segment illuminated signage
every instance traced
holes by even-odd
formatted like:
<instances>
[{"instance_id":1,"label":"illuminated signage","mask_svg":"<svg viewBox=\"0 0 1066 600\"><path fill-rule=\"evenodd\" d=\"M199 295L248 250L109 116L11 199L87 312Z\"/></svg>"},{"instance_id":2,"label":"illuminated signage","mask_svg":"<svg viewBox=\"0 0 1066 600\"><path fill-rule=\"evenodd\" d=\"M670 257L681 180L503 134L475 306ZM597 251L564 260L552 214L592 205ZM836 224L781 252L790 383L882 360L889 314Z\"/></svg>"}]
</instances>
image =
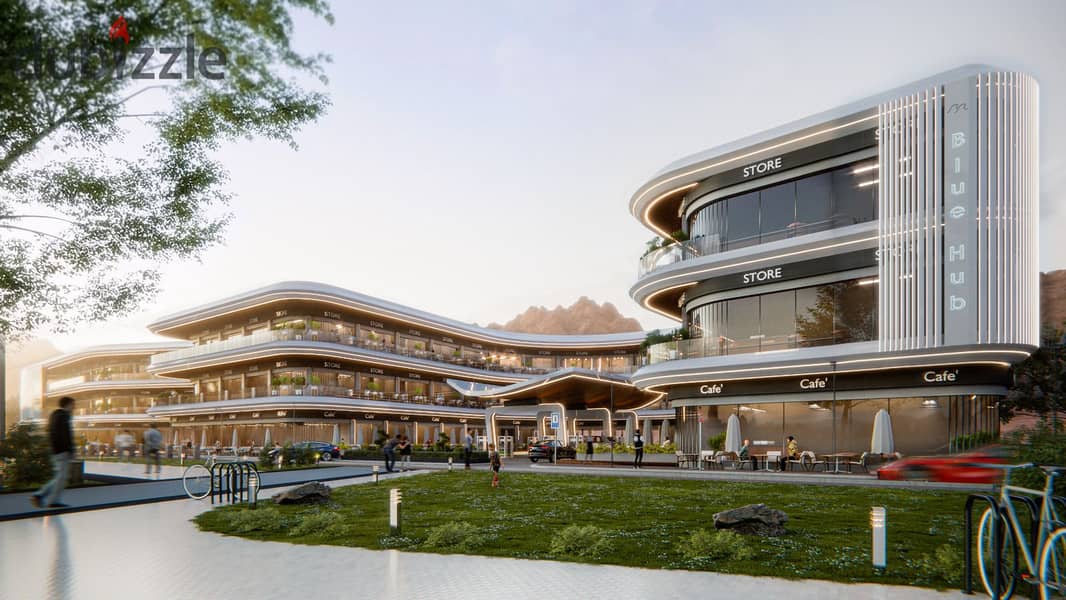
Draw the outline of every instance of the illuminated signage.
<instances>
[{"instance_id":1,"label":"illuminated signage","mask_svg":"<svg viewBox=\"0 0 1066 600\"><path fill-rule=\"evenodd\" d=\"M976 284L977 243L976 236L977 199L976 186L973 176L976 172L976 146L973 139L976 128L976 93L976 80L971 77L944 85L943 118L943 205L944 215L943 234L944 288L942 301L944 306L944 344L951 345L975 342L976 312L973 307Z\"/></svg>"},{"instance_id":2,"label":"illuminated signage","mask_svg":"<svg viewBox=\"0 0 1066 600\"><path fill-rule=\"evenodd\" d=\"M370 369L369 367L369 372L373 374L384 374L383 370L379 368L371 367Z\"/></svg>"},{"instance_id":3,"label":"illuminated signage","mask_svg":"<svg viewBox=\"0 0 1066 600\"><path fill-rule=\"evenodd\" d=\"M745 179L755 175L761 175L780 169L782 166L782 157L777 157L772 159L766 160L743 168L743 176Z\"/></svg>"},{"instance_id":4,"label":"illuminated signage","mask_svg":"<svg viewBox=\"0 0 1066 600\"><path fill-rule=\"evenodd\" d=\"M805 390L816 389L825 389L827 384L827 379L823 377L817 377L813 378L804 378L800 380L800 388Z\"/></svg>"},{"instance_id":5,"label":"illuminated signage","mask_svg":"<svg viewBox=\"0 0 1066 600\"><path fill-rule=\"evenodd\" d=\"M958 379L958 370L943 370L939 371L932 370L923 372L922 376L922 380L927 383L947 383L956 382Z\"/></svg>"},{"instance_id":6,"label":"illuminated signage","mask_svg":"<svg viewBox=\"0 0 1066 600\"><path fill-rule=\"evenodd\" d=\"M372 320L368 322L371 327L384 328L384 324L378 321L374 321Z\"/></svg>"},{"instance_id":7,"label":"illuminated signage","mask_svg":"<svg viewBox=\"0 0 1066 600\"><path fill-rule=\"evenodd\" d=\"M706 384L700 386L699 390L700 394L709 395L721 394L724 388L723 384Z\"/></svg>"},{"instance_id":8,"label":"illuminated signage","mask_svg":"<svg viewBox=\"0 0 1066 600\"><path fill-rule=\"evenodd\" d=\"M324 368L341 369L342 367L341 363L330 361L324 361L323 364Z\"/></svg>"},{"instance_id":9,"label":"illuminated signage","mask_svg":"<svg viewBox=\"0 0 1066 600\"><path fill-rule=\"evenodd\" d=\"M748 272L743 275L743 284L759 283L783 278L782 277L782 267L777 267L771 268Z\"/></svg>"},{"instance_id":10,"label":"illuminated signage","mask_svg":"<svg viewBox=\"0 0 1066 600\"><path fill-rule=\"evenodd\" d=\"M325 318L329 318L339 320L341 319L341 315L338 313L329 311L325 311L324 310L323 315Z\"/></svg>"}]
</instances>

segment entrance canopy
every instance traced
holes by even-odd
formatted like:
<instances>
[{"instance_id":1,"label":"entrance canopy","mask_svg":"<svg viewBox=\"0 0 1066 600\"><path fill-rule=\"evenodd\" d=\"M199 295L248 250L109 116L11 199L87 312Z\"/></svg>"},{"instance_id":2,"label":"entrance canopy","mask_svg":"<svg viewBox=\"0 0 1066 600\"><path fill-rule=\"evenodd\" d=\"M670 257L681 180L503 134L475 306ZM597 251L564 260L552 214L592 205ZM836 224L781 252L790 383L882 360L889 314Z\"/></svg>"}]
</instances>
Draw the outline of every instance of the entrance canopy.
<instances>
[{"instance_id":1,"label":"entrance canopy","mask_svg":"<svg viewBox=\"0 0 1066 600\"><path fill-rule=\"evenodd\" d=\"M637 390L624 375L609 374L583 369L572 368L557 371L514 384L482 390L467 391L466 395L496 400L506 406L519 406L558 403L570 410L583 410L595 408L602 408L619 410L644 408L657 402L663 397L663 393Z\"/></svg>"}]
</instances>

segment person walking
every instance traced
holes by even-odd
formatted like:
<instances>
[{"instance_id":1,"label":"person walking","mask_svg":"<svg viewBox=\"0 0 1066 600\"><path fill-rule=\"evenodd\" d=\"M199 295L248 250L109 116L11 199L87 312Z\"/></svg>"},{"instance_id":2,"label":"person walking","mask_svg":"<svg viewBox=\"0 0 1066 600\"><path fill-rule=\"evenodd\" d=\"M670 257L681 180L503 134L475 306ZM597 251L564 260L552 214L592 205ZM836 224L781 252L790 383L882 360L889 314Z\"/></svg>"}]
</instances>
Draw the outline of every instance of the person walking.
<instances>
[{"instance_id":1,"label":"person walking","mask_svg":"<svg viewBox=\"0 0 1066 600\"><path fill-rule=\"evenodd\" d=\"M383 451L385 463L386 472L393 472L396 460L395 457L395 451L401 440L401 434L397 434L395 438L387 439L383 447Z\"/></svg>"},{"instance_id":2,"label":"person walking","mask_svg":"<svg viewBox=\"0 0 1066 600\"><path fill-rule=\"evenodd\" d=\"M592 436L586 436L585 460L590 463L593 459L594 449L594 444Z\"/></svg>"},{"instance_id":3,"label":"person walking","mask_svg":"<svg viewBox=\"0 0 1066 600\"><path fill-rule=\"evenodd\" d=\"M398 447L400 452L401 460L401 471L406 471L410 470L410 464L413 446L411 440L404 435Z\"/></svg>"},{"instance_id":4,"label":"person walking","mask_svg":"<svg viewBox=\"0 0 1066 600\"><path fill-rule=\"evenodd\" d=\"M465 470L470 470L471 466L471 462L474 440L468 429L464 439L464 454Z\"/></svg>"},{"instance_id":5,"label":"person walking","mask_svg":"<svg viewBox=\"0 0 1066 600\"><path fill-rule=\"evenodd\" d=\"M144 437L145 474L150 474L150 462L154 460L155 466L155 471L157 475L161 473L161 464L160 453L162 449L163 441L163 436L153 423L145 432Z\"/></svg>"},{"instance_id":6,"label":"person walking","mask_svg":"<svg viewBox=\"0 0 1066 600\"><path fill-rule=\"evenodd\" d=\"M489 448L490 467L493 472L492 485L493 488L498 488L500 480L499 473L502 467L502 460L500 455L496 450L496 446L490 443Z\"/></svg>"},{"instance_id":7,"label":"person walking","mask_svg":"<svg viewBox=\"0 0 1066 600\"><path fill-rule=\"evenodd\" d=\"M30 497L31 504L36 507L62 508L68 506L59 501L69 479L69 466L73 453L73 438L71 422L71 413L75 402L73 398L64 396L59 400L59 408L52 412L49 418L49 438L52 454L51 459L54 471L52 479Z\"/></svg>"},{"instance_id":8,"label":"person walking","mask_svg":"<svg viewBox=\"0 0 1066 600\"><path fill-rule=\"evenodd\" d=\"M633 444L634 450L634 468L642 468L644 452L644 442L640 431L638 429L634 434Z\"/></svg>"},{"instance_id":9,"label":"person walking","mask_svg":"<svg viewBox=\"0 0 1066 600\"><path fill-rule=\"evenodd\" d=\"M135 439L128 430L125 430L115 437L115 443L119 452L119 457L126 462L130 462L134 453L134 449Z\"/></svg>"}]
</instances>

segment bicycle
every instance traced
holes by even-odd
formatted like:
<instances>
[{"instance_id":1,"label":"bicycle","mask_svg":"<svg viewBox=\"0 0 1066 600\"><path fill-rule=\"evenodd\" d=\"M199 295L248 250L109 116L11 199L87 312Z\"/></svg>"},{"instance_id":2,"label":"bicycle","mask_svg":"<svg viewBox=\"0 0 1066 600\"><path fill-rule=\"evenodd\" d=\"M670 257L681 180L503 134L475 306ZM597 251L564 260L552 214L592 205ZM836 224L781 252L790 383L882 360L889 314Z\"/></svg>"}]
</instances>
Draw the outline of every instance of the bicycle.
<instances>
[{"instance_id":1,"label":"bicycle","mask_svg":"<svg viewBox=\"0 0 1066 600\"><path fill-rule=\"evenodd\" d=\"M1010 485L1010 474L1016 469L1034 467L1031 463L1015 465L994 465L1005 470L999 496L998 519L993 514L990 507L982 515L978 531L977 546L979 571L985 590L991 597L1006 600L1012 596L1019 578L1026 582L1038 584L1042 600L1066 597L1066 526L1056 513L1053 490L1056 477L1066 472L1064 467L1040 467L1046 475L1046 484L1043 491ZM1020 523L1011 494L1023 494L1040 497L1040 503L1036 539L1030 540ZM1000 527L1001 563L994 565L993 527ZM1003 594L997 597L992 588L997 566L999 570L999 581ZM1026 573L1020 573L1021 566L1026 567ZM1019 554L1024 561L1024 566L1019 561Z\"/></svg>"},{"instance_id":2,"label":"bicycle","mask_svg":"<svg viewBox=\"0 0 1066 600\"><path fill-rule=\"evenodd\" d=\"M186 493L190 498L200 500L206 498L210 493L212 489L213 468L215 464L215 455L210 455L205 464L192 464L185 469L182 479L183 487Z\"/></svg>"}]
</instances>

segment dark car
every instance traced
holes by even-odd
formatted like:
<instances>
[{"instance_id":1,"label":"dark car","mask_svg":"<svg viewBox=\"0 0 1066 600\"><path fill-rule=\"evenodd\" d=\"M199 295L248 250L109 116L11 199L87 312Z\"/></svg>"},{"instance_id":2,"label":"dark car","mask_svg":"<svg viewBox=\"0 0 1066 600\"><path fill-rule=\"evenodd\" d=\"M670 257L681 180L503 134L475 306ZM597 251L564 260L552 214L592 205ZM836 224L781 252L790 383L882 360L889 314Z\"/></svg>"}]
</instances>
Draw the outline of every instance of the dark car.
<instances>
[{"instance_id":1,"label":"dark car","mask_svg":"<svg viewBox=\"0 0 1066 600\"><path fill-rule=\"evenodd\" d=\"M577 452L575 448L561 443L556 440L543 440L531 444L528 449L528 455L530 459L534 463L541 459L546 459L550 462L554 462L555 458L564 459L576 459Z\"/></svg>"},{"instance_id":2,"label":"dark car","mask_svg":"<svg viewBox=\"0 0 1066 600\"><path fill-rule=\"evenodd\" d=\"M325 461L329 461L333 459L339 459L341 456L341 451L339 447L329 443L312 441L296 443L295 447L300 448L309 448L320 455L320 460Z\"/></svg>"},{"instance_id":3,"label":"dark car","mask_svg":"<svg viewBox=\"0 0 1066 600\"><path fill-rule=\"evenodd\" d=\"M909 457L894 461L877 470L878 479L895 480L924 480L940 482L979 484L998 483L1002 477L1002 469L987 465L1006 464L1009 453L1004 449L994 446L961 454L947 456Z\"/></svg>"}]
</instances>

